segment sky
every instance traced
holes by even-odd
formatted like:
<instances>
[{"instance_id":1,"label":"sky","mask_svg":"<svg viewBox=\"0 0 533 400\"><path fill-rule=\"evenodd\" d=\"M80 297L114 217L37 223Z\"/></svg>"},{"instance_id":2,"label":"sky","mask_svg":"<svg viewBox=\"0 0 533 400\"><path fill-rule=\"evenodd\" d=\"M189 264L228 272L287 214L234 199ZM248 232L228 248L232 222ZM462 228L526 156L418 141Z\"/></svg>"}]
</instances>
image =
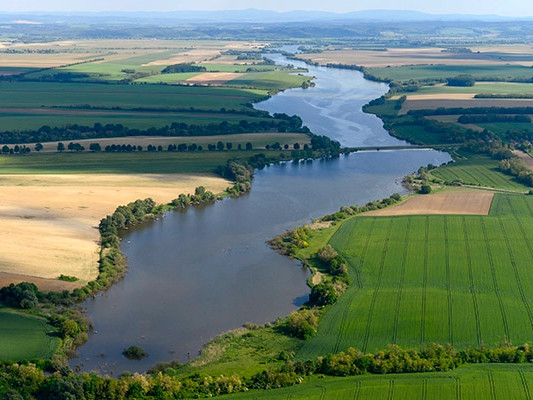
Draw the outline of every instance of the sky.
<instances>
[{"instance_id":1,"label":"sky","mask_svg":"<svg viewBox=\"0 0 533 400\"><path fill-rule=\"evenodd\" d=\"M341 13L353 11L381 9L394 9L414 10L437 14L495 14L505 16L533 16L533 0L527 0L400 0L282 0L203 0L199 1L181 0L36 0L0 0L0 11L7 12L34 11L172 11L195 10L234 10L252 8L279 11L301 10L328 11Z\"/></svg>"}]
</instances>

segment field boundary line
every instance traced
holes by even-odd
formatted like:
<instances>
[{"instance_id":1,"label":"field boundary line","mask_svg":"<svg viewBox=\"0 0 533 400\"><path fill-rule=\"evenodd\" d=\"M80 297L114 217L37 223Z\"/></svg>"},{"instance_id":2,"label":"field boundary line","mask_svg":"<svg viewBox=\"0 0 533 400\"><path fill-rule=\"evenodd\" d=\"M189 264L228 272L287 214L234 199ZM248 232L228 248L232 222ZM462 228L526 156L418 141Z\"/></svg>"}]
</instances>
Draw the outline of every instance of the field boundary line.
<instances>
[{"instance_id":1,"label":"field boundary line","mask_svg":"<svg viewBox=\"0 0 533 400\"><path fill-rule=\"evenodd\" d=\"M498 218L501 230L503 234L509 256L514 273L517 286L519 290L520 296L525 308L528 315L529 320L531 328L533 329L533 317L531 309L524 292L521 281L515 258L512 250L508 236L501 218Z\"/></svg>"},{"instance_id":2,"label":"field boundary line","mask_svg":"<svg viewBox=\"0 0 533 400\"><path fill-rule=\"evenodd\" d=\"M498 184L491 176L487 175L483 169L478 167L474 167L473 170L483 177L489 182L490 182L495 186L499 185Z\"/></svg>"},{"instance_id":3,"label":"field boundary line","mask_svg":"<svg viewBox=\"0 0 533 400\"><path fill-rule=\"evenodd\" d=\"M478 346L482 346L480 320L479 311L475 289L473 275L472 263L469 244L467 231L466 226L466 219L464 216L460 219L462 220L462 225L464 240L465 247L467 259L467 263L469 279L470 286L469 289L471 293L473 302L475 317L476 329L476 333L478 342Z\"/></svg>"},{"instance_id":4,"label":"field boundary line","mask_svg":"<svg viewBox=\"0 0 533 400\"><path fill-rule=\"evenodd\" d=\"M388 227L386 237L383 246L377 280L376 287L373 293L370 306L367 322L365 334L363 342L362 351L366 353L369 338L374 309L378 294L381 287L381 283L385 260L389 244L390 237L392 229L394 218L390 218L389 226Z\"/></svg>"},{"instance_id":5,"label":"field boundary line","mask_svg":"<svg viewBox=\"0 0 533 400\"><path fill-rule=\"evenodd\" d=\"M394 396L394 386L395 382L392 378L389 382L388 394L387 399L389 400L393 400Z\"/></svg>"},{"instance_id":6,"label":"field boundary line","mask_svg":"<svg viewBox=\"0 0 533 400\"><path fill-rule=\"evenodd\" d=\"M479 182L479 180L473 175L472 174L469 170L462 167L462 169L465 175L469 176L472 180L473 178L473 182L478 184L481 185Z\"/></svg>"},{"instance_id":7,"label":"field boundary line","mask_svg":"<svg viewBox=\"0 0 533 400\"><path fill-rule=\"evenodd\" d=\"M530 202L528 202L526 197L522 197L523 201L526 205L526 206L528 209L531 217L533 217L533 209L531 207Z\"/></svg>"},{"instance_id":8,"label":"field boundary line","mask_svg":"<svg viewBox=\"0 0 533 400\"><path fill-rule=\"evenodd\" d=\"M448 306L448 331L449 341L453 346L453 338L452 307L452 301L451 282L450 259L449 248L448 225L448 218L444 215L444 248L445 254L446 276L446 283Z\"/></svg>"},{"instance_id":9,"label":"field boundary line","mask_svg":"<svg viewBox=\"0 0 533 400\"><path fill-rule=\"evenodd\" d=\"M346 321L348 317L350 307L352 303L353 299L348 299L342 315L339 331L337 337L336 342L334 346L334 353L338 353L346 327ZM372 218L370 227L368 231L365 243L361 257L361 266L363 265L365 260L370 241L374 228L376 220L376 217ZM359 283L357 287L362 288L362 280L357 279ZM361 270L358 272L356 267L356 273L358 277Z\"/></svg>"},{"instance_id":10,"label":"field boundary line","mask_svg":"<svg viewBox=\"0 0 533 400\"><path fill-rule=\"evenodd\" d=\"M489 241L486 228L485 219L481 217L481 226L486 248L489 261L493 283L494 291L496 295L498 302L504 328L504 332L507 340L510 340L510 336L507 318L506 319L506 314L497 279L496 272L493 259Z\"/></svg>"},{"instance_id":11,"label":"field boundary line","mask_svg":"<svg viewBox=\"0 0 533 400\"><path fill-rule=\"evenodd\" d=\"M496 400L496 391L495 387L494 378L492 370L489 370L488 373L489 386L490 390L491 399Z\"/></svg>"},{"instance_id":12,"label":"field boundary line","mask_svg":"<svg viewBox=\"0 0 533 400\"><path fill-rule=\"evenodd\" d=\"M461 400L462 398L462 396L461 381L459 377L455 377L456 400Z\"/></svg>"},{"instance_id":13,"label":"field boundary line","mask_svg":"<svg viewBox=\"0 0 533 400\"><path fill-rule=\"evenodd\" d=\"M396 343L400 309L405 273L407 256L409 239L410 232L412 220L409 216L408 220L405 234L404 243L404 250L402 256L399 284L396 304L394 317L393 334L391 343Z\"/></svg>"},{"instance_id":14,"label":"field boundary line","mask_svg":"<svg viewBox=\"0 0 533 400\"><path fill-rule=\"evenodd\" d=\"M520 377L521 383L523 387L525 395L527 400L531 400L531 395L528 384L526 379L522 368L519 368L518 371Z\"/></svg>"},{"instance_id":15,"label":"field boundary line","mask_svg":"<svg viewBox=\"0 0 533 400\"><path fill-rule=\"evenodd\" d=\"M428 379L426 378L423 379L422 390L422 400L426 400L427 399L428 383Z\"/></svg>"},{"instance_id":16,"label":"field boundary line","mask_svg":"<svg viewBox=\"0 0 533 400\"><path fill-rule=\"evenodd\" d=\"M429 216L425 216L425 225L424 248L423 276L422 299L422 308L420 324L420 348L422 351L423 347L425 338L425 328L426 312L427 304L426 306L427 284L428 267L429 247Z\"/></svg>"},{"instance_id":17,"label":"field boundary line","mask_svg":"<svg viewBox=\"0 0 533 400\"><path fill-rule=\"evenodd\" d=\"M353 400L358 400L360 394L361 388L361 381L357 381L355 385L354 392Z\"/></svg>"},{"instance_id":18,"label":"field boundary line","mask_svg":"<svg viewBox=\"0 0 533 400\"><path fill-rule=\"evenodd\" d=\"M321 386L316 386L319 387L321 389L320 400L325 400L326 398L326 394L327 390L325 386L319 385Z\"/></svg>"}]
</instances>

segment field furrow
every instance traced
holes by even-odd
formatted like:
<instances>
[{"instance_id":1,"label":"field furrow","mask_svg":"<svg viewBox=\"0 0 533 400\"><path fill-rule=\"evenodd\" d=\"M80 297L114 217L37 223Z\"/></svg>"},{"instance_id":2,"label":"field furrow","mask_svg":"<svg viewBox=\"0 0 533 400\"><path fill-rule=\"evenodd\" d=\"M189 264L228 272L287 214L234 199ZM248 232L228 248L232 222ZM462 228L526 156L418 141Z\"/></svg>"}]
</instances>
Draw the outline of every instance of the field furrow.
<instances>
[{"instance_id":1,"label":"field furrow","mask_svg":"<svg viewBox=\"0 0 533 400\"><path fill-rule=\"evenodd\" d=\"M389 241L394 219L391 218L389 224L384 242L383 243L383 248L381 254L381 259L379 265L377 280L375 286L371 301L366 327L363 343L362 350L366 351L368 344L372 322L373 315L376 302L381 286L381 282L383 275L383 271L388 248Z\"/></svg>"},{"instance_id":2,"label":"field furrow","mask_svg":"<svg viewBox=\"0 0 533 400\"><path fill-rule=\"evenodd\" d=\"M388 400L393 400L394 398L394 386L395 382L392 378L389 382L388 392L387 397Z\"/></svg>"},{"instance_id":3,"label":"field furrow","mask_svg":"<svg viewBox=\"0 0 533 400\"><path fill-rule=\"evenodd\" d=\"M399 278L398 289L395 307L394 318L394 322L393 333L391 343L397 343L398 326L398 322L401 302L402 298L403 284L405 276L405 272L407 255L407 246L405 245L402 255L400 267L400 274ZM407 227L405 231L404 243L407 244L409 241L409 235L411 223L411 218L409 218L407 222Z\"/></svg>"},{"instance_id":4,"label":"field furrow","mask_svg":"<svg viewBox=\"0 0 533 400\"><path fill-rule=\"evenodd\" d=\"M488 372L488 379L490 387L490 397L492 400L496 400L496 391L495 386L493 373L490 369Z\"/></svg>"},{"instance_id":5,"label":"field furrow","mask_svg":"<svg viewBox=\"0 0 533 400\"><path fill-rule=\"evenodd\" d=\"M426 316L426 303L427 287L428 265L429 241L429 218L427 215L425 218L425 222L424 249L424 257L422 291L422 309L420 323L420 347L423 348L425 343Z\"/></svg>"},{"instance_id":6,"label":"field furrow","mask_svg":"<svg viewBox=\"0 0 533 400\"><path fill-rule=\"evenodd\" d=\"M451 280L450 267L449 241L448 234L448 226L447 217L444 217L444 247L446 270L446 287L447 297L448 317L447 321L448 325L448 337L449 343L453 345L454 341L453 341L452 306Z\"/></svg>"},{"instance_id":7,"label":"field furrow","mask_svg":"<svg viewBox=\"0 0 533 400\"><path fill-rule=\"evenodd\" d=\"M512 339L510 335L506 314L496 275L496 270L494 264L490 243L488 239L486 228L485 221L482 217L481 222L481 227L483 234L488 260L489 267L490 267L493 285L494 291L497 297L498 303L503 324L506 338L510 341Z\"/></svg>"},{"instance_id":8,"label":"field furrow","mask_svg":"<svg viewBox=\"0 0 533 400\"><path fill-rule=\"evenodd\" d=\"M346 301L343 311L340 327L335 344L333 351L335 353L339 352L342 341L347 324L348 314L349 316L351 305L352 307L352 301ZM364 265L365 261L365 257L368 250L369 245L375 223L375 219L372 217L370 226L368 228L368 234L366 238L364 246L360 258L360 266ZM361 275L361 267L352 263L350 265L354 271L355 277L356 275L357 286L360 290L363 286ZM354 226L352 232L357 231L359 219L355 219ZM341 252L341 253L346 259L346 255ZM351 235L346 237L350 240Z\"/></svg>"},{"instance_id":9,"label":"field furrow","mask_svg":"<svg viewBox=\"0 0 533 400\"><path fill-rule=\"evenodd\" d=\"M520 368L519 371L520 380L522 387L524 391L526 400L530 400L532 399L528 384L524 374L523 369Z\"/></svg>"},{"instance_id":10,"label":"field furrow","mask_svg":"<svg viewBox=\"0 0 533 400\"><path fill-rule=\"evenodd\" d=\"M468 236L466 228L466 222L465 217L462 217L462 221L463 235L466 253L467 266L468 270L469 286L469 290L471 294L474 308L475 321L477 341L477 345L480 346L482 345L482 339L480 323L479 305L478 304L474 282L473 273L472 261L470 248Z\"/></svg>"},{"instance_id":11,"label":"field furrow","mask_svg":"<svg viewBox=\"0 0 533 400\"><path fill-rule=\"evenodd\" d=\"M513 270L516 282L520 295L522 301L526 310L530 325L533 330L533 316L530 305L527 300L523 287L520 275L518 269L514 253L513 252L510 241L501 218L498 218L499 223L504 239L506 245L510 263Z\"/></svg>"}]
</instances>

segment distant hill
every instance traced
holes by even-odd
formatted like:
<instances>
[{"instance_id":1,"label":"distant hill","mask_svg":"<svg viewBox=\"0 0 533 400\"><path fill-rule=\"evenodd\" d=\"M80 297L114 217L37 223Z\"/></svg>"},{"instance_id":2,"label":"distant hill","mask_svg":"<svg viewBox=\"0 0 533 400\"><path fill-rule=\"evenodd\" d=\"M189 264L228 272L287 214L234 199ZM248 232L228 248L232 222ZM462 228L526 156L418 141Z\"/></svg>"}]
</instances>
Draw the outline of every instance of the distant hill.
<instances>
[{"instance_id":1,"label":"distant hill","mask_svg":"<svg viewBox=\"0 0 533 400\"><path fill-rule=\"evenodd\" d=\"M28 21L48 23L63 22L68 17L69 22L93 20L120 22L144 21L148 23L152 21L164 21L170 23L182 22L195 23L209 23L213 22L226 23L236 22L241 23L275 23L321 21L451 21L492 21L533 20L533 16L520 18L503 17L496 15L454 14L432 14L409 10L369 10L345 13L337 13L317 11L300 11L280 12L252 9L244 10L198 11L150 12L70 12L0 13L0 22Z\"/></svg>"}]
</instances>

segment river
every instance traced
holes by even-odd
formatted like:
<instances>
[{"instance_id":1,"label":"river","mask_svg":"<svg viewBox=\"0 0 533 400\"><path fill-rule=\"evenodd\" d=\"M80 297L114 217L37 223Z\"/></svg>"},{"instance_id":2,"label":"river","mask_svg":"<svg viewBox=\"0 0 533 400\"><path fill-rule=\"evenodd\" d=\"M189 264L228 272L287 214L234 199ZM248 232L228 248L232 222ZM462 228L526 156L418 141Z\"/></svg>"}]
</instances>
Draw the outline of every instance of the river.
<instances>
[{"instance_id":1,"label":"river","mask_svg":"<svg viewBox=\"0 0 533 400\"><path fill-rule=\"evenodd\" d=\"M286 315L306 301L309 291L306 282L309 272L298 262L278 255L265 244L267 239L319 216L336 211L341 205L362 204L397 192L405 193L400 184L402 176L430 163L437 165L451 160L448 154L431 150L400 150L361 152L334 159L284 163L270 166L256 172L250 193L235 199L226 199L212 205L167 213L161 219L131 230L123 239L121 248L128 259L128 272L122 281L84 303L96 331L89 336L89 341L78 349L79 357L71 360L70 366L116 376L125 371L145 371L155 363L177 359L183 362L195 357L206 342L225 331L237 328L247 322L264 323ZM358 71L314 67L309 67L309 74L317 77L315 88L286 90L257 105L257 109L299 115L314 133L326 135L341 142L345 146L392 146L406 144L388 135L376 116L361 113L362 105L386 92L387 85L365 80ZM121 353L123 349L135 344L144 348L150 356L140 361L127 360ZM279 55L268 55L278 63L298 64Z\"/></svg>"}]
</instances>

